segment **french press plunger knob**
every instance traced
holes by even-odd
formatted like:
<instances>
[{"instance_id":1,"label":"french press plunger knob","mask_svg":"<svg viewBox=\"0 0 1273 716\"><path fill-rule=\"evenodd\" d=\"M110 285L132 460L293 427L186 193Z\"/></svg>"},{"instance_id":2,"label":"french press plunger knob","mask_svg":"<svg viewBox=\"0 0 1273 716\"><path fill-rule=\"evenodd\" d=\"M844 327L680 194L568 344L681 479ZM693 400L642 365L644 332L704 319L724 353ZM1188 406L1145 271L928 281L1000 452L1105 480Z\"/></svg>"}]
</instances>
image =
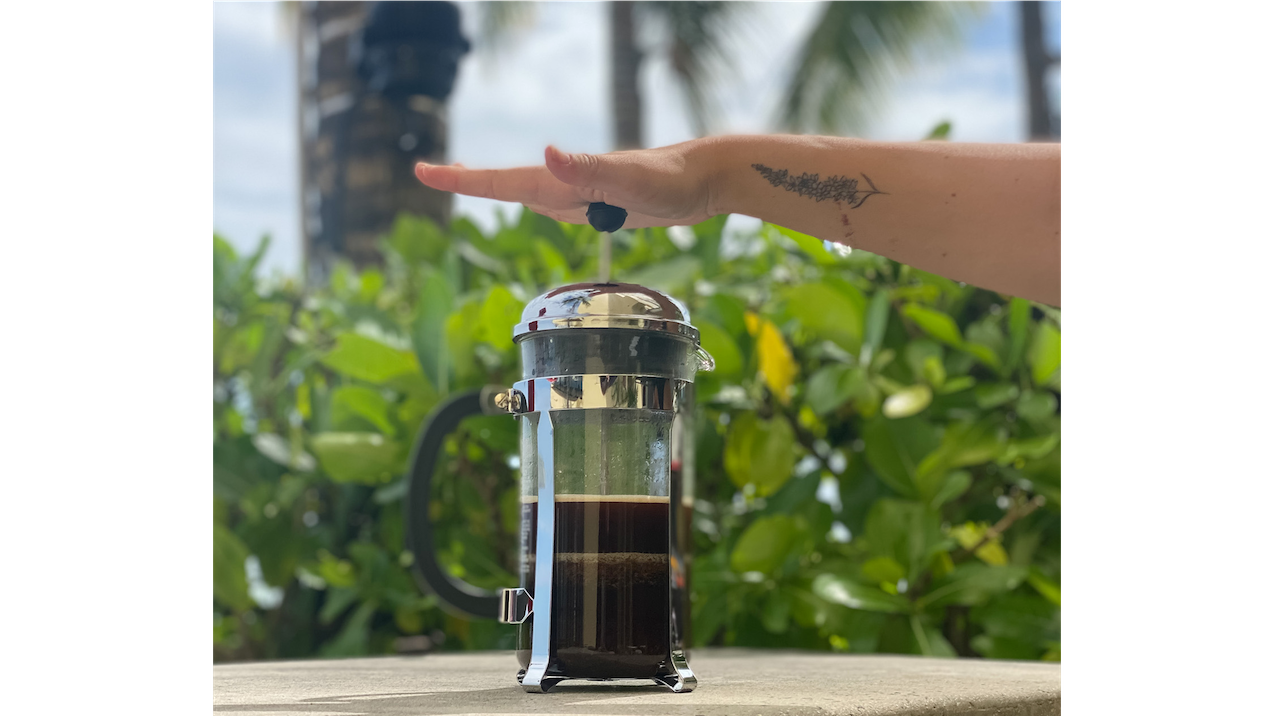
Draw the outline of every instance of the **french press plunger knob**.
<instances>
[{"instance_id":1,"label":"french press plunger knob","mask_svg":"<svg viewBox=\"0 0 1273 716\"><path fill-rule=\"evenodd\" d=\"M627 217L627 213L625 209L607 204L603 202L592 202L586 212L586 216L591 226L598 231L605 232L613 232L619 230L623 225Z\"/></svg>"}]
</instances>

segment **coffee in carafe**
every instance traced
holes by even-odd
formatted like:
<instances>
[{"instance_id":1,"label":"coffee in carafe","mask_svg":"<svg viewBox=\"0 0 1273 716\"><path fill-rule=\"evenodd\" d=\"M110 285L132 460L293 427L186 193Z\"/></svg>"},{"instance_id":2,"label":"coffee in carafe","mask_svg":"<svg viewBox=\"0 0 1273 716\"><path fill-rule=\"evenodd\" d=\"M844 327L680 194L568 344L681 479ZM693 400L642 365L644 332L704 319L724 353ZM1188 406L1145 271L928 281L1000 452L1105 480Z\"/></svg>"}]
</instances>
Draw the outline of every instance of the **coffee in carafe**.
<instances>
[{"instance_id":1,"label":"coffee in carafe","mask_svg":"<svg viewBox=\"0 0 1273 716\"><path fill-rule=\"evenodd\" d=\"M654 678L670 651L668 623L669 564L668 535L668 497L632 495L557 495L555 499L555 557L553 578L552 635L550 646L561 672L585 678L609 677ZM531 540L524 565L523 584L534 584L535 497L523 503L523 518L530 526ZM522 623L518 637L518 657L524 669L531 663L530 624Z\"/></svg>"}]
</instances>

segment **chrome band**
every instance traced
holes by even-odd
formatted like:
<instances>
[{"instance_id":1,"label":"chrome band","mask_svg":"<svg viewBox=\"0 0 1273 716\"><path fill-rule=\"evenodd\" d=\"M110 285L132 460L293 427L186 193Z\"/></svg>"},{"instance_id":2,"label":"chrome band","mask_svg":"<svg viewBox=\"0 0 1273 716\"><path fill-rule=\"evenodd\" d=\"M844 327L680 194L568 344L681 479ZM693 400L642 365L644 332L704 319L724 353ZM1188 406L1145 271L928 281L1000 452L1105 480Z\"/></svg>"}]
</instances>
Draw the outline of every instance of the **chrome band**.
<instances>
[{"instance_id":1,"label":"chrome band","mask_svg":"<svg viewBox=\"0 0 1273 716\"><path fill-rule=\"evenodd\" d=\"M675 411L682 393L681 387L691 381L662 377L623 375L598 375L594 374L530 379L516 382L509 394L519 394L504 401L509 405L537 406L545 400L545 410L557 411L562 410L607 408L664 411ZM529 406L528 410L539 410Z\"/></svg>"},{"instance_id":2,"label":"chrome band","mask_svg":"<svg viewBox=\"0 0 1273 716\"><path fill-rule=\"evenodd\" d=\"M522 588L506 589L500 589L500 612L497 619L502 623L519 624L525 621L533 611L533 600L530 596L528 591Z\"/></svg>"},{"instance_id":3,"label":"chrome band","mask_svg":"<svg viewBox=\"0 0 1273 716\"><path fill-rule=\"evenodd\" d=\"M700 340L699 331L690 324L667 319L630 316L583 315L532 320L516 325L513 332L513 340L518 343L530 334L544 331L570 329L626 329L669 333L684 338L697 344Z\"/></svg>"}]
</instances>

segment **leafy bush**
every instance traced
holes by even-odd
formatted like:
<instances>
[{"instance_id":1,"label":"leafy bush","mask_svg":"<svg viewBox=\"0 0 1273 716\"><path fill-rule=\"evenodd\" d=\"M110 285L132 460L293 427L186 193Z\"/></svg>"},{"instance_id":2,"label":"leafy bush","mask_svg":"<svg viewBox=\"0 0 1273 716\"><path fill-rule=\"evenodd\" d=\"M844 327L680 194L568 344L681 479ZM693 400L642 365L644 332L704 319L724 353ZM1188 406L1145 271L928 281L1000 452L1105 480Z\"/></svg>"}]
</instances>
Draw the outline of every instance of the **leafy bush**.
<instances>
[{"instance_id":1,"label":"leafy bush","mask_svg":"<svg viewBox=\"0 0 1273 716\"><path fill-rule=\"evenodd\" d=\"M615 236L614 267L619 279L663 289L686 301L718 370L698 376L696 549L692 585L695 644L1059 660L1060 552L1060 311L964 286L867 253L830 251L818 240L774 226L724 236L720 217L689 229L623 231ZM431 408L447 393L520 378L511 330L525 301L551 287L595 276L598 237L590 227L566 225L526 212L490 235L461 218L445 231L426 220L403 216L385 242L384 267L360 272L340 266L323 287L307 290L288 280L261 281L255 269L266 244L245 259L216 237L214 317L214 655L220 660L384 653L429 643L441 649L510 648L514 629L491 621L451 617L414 585L403 543L403 473L412 440ZM516 454L515 420L473 418L449 441L431 510L447 567L470 582L491 588L516 584L517 486L508 456Z\"/></svg>"}]
</instances>

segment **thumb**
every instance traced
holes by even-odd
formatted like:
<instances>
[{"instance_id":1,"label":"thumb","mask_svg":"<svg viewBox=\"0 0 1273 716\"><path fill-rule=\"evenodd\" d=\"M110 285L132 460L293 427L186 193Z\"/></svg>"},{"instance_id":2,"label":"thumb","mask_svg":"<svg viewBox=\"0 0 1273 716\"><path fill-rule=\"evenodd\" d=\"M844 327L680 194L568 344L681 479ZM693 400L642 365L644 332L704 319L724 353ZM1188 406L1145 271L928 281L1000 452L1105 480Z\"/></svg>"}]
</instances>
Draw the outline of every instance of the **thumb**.
<instances>
[{"instance_id":1,"label":"thumb","mask_svg":"<svg viewBox=\"0 0 1273 716\"><path fill-rule=\"evenodd\" d=\"M618 161L611 155L600 155L577 153L573 154L565 153L551 145L545 149L546 166L555 177L564 183L608 193L627 193L639 180L638 174L641 170L638 166L631 163Z\"/></svg>"}]
</instances>

